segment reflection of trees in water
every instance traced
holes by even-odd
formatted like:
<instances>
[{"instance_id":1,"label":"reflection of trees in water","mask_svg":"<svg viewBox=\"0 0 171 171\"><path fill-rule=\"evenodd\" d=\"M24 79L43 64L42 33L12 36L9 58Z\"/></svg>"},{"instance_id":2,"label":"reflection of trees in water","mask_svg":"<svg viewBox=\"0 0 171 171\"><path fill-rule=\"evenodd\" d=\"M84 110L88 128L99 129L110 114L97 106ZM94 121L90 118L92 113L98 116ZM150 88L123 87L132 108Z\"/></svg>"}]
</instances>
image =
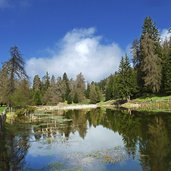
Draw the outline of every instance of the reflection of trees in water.
<instances>
[{"instance_id":1,"label":"reflection of trees in water","mask_svg":"<svg viewBox=\"0 0 171 171\"><path fill-rule=\"evenodd\" d=\"M114 130L112 131L117 131L123 137L123 141L128 152L130 155L131 153L134 158L136 155L136 151L139 150L140 154L140 159L142 166L143 170L161 171L164 170L171 170L171 164L170 166L171 156L171 151L170 147L171 143L171 135L170 135L168 130L171 130L171 125L168 121L170 118L169 114L164 116L159 114L155 115L145 115L144 113L138 114L138 113L130 115L128 113L124 112L110 111L112 113L107 112L108 120L110 124L104 126ZM139 146L139 148L137 148L137 143Z\"/></svg>"},{"instance_id":2,"label":"reflection of trees in water","mask_svg":"<svg viewBox=\"0 0 171 171\"><path fill-rule=\"evenodd\" d=\"M40 140L40 138L45 138L43 139L50 138L55 138L60 135L65 137L66 141L69 137L71 132L72 133L75 133L77 130L80 136L80 137L84 138L86 134L87 130L87 126L86 111L82 111L74 110L76 111L71 111L63 112L63 114L61 115L57 115L54 113L50 114L50 117L45 116L41 116L43 117L37 119L35 124L33 127L33 129L35 137L36 140Z\"/></svg>"},{"instance_id":3,"label":"reflection of trees in water","mask_svg":"<svg viewBox=\"0 0 171 171\"><path fill-rule=\"evenodd\" d=\"M171 151L170 147L171 143L171 117L168 115L163 116L158 113L156 118L156 115L151 115L143 113L134 113L130 115L125 111L115 111L107 110L105 115L98 111L96 111L100 113L95 113L95 110L91 115L90 112L88 117L90 122L95 126L100 125L100 124L107 128L119 133L123 137L123 141L128 152L130 154L134 157L136 157L136 151L140 151L140 160L142 164L143 170L161 171L164 170L171 170L171 164L170 166L171 156ZM138 146L136 146L139 145L139 149Z\"/></svg>"},{"instance_id":4,"label":"reflection of trees in water","mask_svg":"<svg viewBox=\"0 0 171 171\"><path fill-rule=\"evenodd\" d=\"M14 129L13 126L7 126L9 130L5 130L4 133L0 139L0 170L5 171L14 170L12 171L18 170L22 170L24 163L24 158L26 154L29 147L29 131L27 132L20 132L23 130Z\"/></svg>"},{"instance_id":5,"label":"reflection of trees in water","mask_svg":"<svg viewBox=\"0 0 171 171\"><path fill-rule=\"evenodd\" d=\"M125 147L129 155L135 158L138 151L140 152L140 160L143 170L171 170L169 163L171 159L171 151L169 146L171 143L171 117L168 115L163 115L165 116L159 114L155 115L151 115L143 113L136 113L134 112L130 115L127 111L107 110L105 111L101 109L94 109L88 112L84 111L68 111L61 114L63 121L59 123L58 119L51 119L45 119L43 125L40 121L40 125L34 128L35 138L38 139L43 136L44 138L49 137L54 137L58 134L68 139L71 133L75 133L78 132L80 136L84 139L86 135L88 127L95 127L99 125L103 125L102 126L119 133L122 136Z\"/></svg>"},{"instance_id":6,"label":"reflection of trees in water","mask_svg":"<svg viewBox=\"0 0 171 171\"><path fill-rule=\"evenodd\" d=\"M171 166L169 166L169 164L171 157L170 153L171 153L170 147L170 143L168 135L168 133L164 120L160 117L155 116L152 123L148 124L148 131L147 133L148 139L146 142L145 146L141 146L140 151L146 156L144 157L143 155L141 159L143 166L149 166L150 170L154 171L171 170Z\"/></svg>"}]
</instances>

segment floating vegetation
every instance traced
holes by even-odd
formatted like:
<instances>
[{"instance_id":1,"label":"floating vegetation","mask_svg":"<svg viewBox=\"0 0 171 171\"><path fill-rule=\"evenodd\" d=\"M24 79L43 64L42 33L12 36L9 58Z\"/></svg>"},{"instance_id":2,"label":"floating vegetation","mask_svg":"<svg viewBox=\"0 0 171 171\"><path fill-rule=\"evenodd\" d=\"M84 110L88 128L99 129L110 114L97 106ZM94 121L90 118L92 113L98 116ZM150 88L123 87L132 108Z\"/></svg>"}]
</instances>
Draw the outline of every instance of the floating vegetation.
<instances>
[{"instance_id":1,"label":"floating vegetation","mask_svg":"<svg viewBox=\"0 0 171 171\"><path fill-rule=\"evenodd\" d=\"M68 156L67 156L69 160L73 160L74 158L74 162L80 165L81 166L85 166L93 163L94 162L103 162L107 164L115 164L117 163L128 159L128 155L124 147L114 147L116 148L102 150L96 151L93 152L88 154L80 153L76 153L68 154Z\"/></svg>"},{"instance_id":2,"label":"floating vegetation","mask_svg":"<svg viewBox=\"0 0 171 171\"><path fill-rule=\"evenodd\" d=\"M47 169L50 171L62 170L61 169L63 165L64 167L64 164L63 163L55 162L50 164L47 166Z\"/></svg>"},{"instance_id":3,"label":"floating vegetation","mask_svg":"<svg viewBox=\"0 0 171 171\"><path fill-rule=\"evenodd\" d=\"M38 169L32 169L34 168L27 167L23 170L27 171L83 171L83 169L81 168L65 168L65 167L64 163L58 162L54 162L50 163L48 166Z\"/></svg>"},{"instance_id":4,"label":"floating vegetation","mask_svg":"<svg viewBox=\"0 0 171 171\"><path fill-rule=\"evenodd\" d=\"M125 149L126 148L120 147L116 147L112 149L103 150L101 151L97 151L93 153L89 154L89 156L99 160L106 163L117 163L127 159L128 157L127 153Z\"/></svg>"}]
</instances>

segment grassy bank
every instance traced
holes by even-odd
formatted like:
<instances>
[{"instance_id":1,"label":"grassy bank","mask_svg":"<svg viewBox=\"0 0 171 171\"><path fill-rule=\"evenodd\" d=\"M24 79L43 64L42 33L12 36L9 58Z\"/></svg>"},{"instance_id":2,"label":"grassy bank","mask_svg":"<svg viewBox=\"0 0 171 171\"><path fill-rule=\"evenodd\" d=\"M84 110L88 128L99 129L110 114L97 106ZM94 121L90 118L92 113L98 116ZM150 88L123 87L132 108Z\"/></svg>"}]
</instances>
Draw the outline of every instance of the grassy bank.
<instances>
[{"instance_id":1,"label":"grassy bank","mask_svg":"<svg viewBox=\"0 0 171 171\"><path fill-rule=\"evenodd\" d=\"M145 111L152 111L161 112L159 111L166 112L171 112L171 96L152 96L150 97L142 97L134 99L129 102L122 104L122 108L123 107L130 109Z\"/></svg>"},{"instance_id":2,"label":"grassy bank","mask_svg":"<svg viewBox=\"0 0 171 171\"><path fill-rule=\"evenodd\" d=\"M107 101L102 101L96 104L100 107L104 107L113 106L113 104L117 101L115 100L111 100Z\"/></svg>"},{"instance_id":3,"label":"grassy bank","mask_svg":"<svg viewBox=\"0 0 171 171\"><path fill-rule=\"evenodd\" d=\"M171 96L151 96L147 97L143 97L137 98L131 101L134 102L145 102L158 101L162 101L171 100Z\"/></svg>"}]
</instances>

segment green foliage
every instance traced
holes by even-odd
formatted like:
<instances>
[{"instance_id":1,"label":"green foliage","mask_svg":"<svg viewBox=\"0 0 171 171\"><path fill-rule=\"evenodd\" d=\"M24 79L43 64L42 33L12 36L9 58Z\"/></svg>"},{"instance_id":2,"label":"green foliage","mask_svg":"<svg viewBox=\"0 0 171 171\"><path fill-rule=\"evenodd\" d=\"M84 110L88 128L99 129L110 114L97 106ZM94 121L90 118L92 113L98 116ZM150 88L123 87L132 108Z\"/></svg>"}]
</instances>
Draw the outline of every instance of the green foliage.
<instances>
[{"instance_id":1,"label":"green foliage","mask_svg":"<svg viewBox=\"0 0 171 171\"><path fill-rule=\"evenodd\" d=\"M127 99L137 97L144 95L155 94L160 93L170 95L171 93L171 39L160 44L159 37L160 39L159 32L154 23L150 17L146 17L142 29L141 38L134 40L132 47L132 53L133 57L132 62L133 66L131 65L127 55L121 59L120 63L119 70L113 74L97 83L93 82L86 86L84 77L82 73L78 74L75 80L69 78L65 72L63 76L56 79L54 75L50 77L48 71L42 79L37 75L34 75L33 84L30 88L27 75L24 69L24 62L17 46L10 48L10 57L9 61L5 62L0 70L0 104L6 104L16 106L25 106L29 104L40 105L45 104L52 105L56 105L61 102L67 102L68 104L77 103L83 103L89 101L92 103L97 103L101 101L104 95L106 100L119 99L117 98Z\"/></svg>"},{"instance_id":2,"label":"green foliage","mask_svg":"<svg viewBox=\"0 0 171 171\"><path fill-rule=\"evenodd\" d=\"M70 104L72 104L72 98L70 94L69 94L67 99L67 103Z\"/></svg>"},{"instance_id":3,"label":"green foliage","mask_svg":"<svg viewBox=\"0 0 171 171\"><path fill-rule=\"evenodd\" d=\"M106 100L109 100L115 98L113 95L114 90L114 86L118 83L114 80L116 75L116 73L113 77L113 75L109 76L109 79L108 77L106 85L105 96Z\"/></svg>"},{"instance_id":4,"label":"green foliage","mask_svg":"<svg viewBox=\"0 0 171 171\"><path fill-rule=\"evenodd\" d=\"M136 76L136 75L132 68L131 68L129 60L127 55L124 57L122 57L119 68L118 77L118 87L119 97L123 99L126 98L130 98L130 96L131 96L135 93L137 88L136 79L135 80Z\"/></svg>"},{"instance_id":5,"label":"green foliage","mask_svg":"<svg viewBox=\"0 0 171 171\"><path fill-rule=\"evenodd\" d=\"M166 94L170 95L171 93L171 37L170 39L167 43L167 40L163 45L163 81L162 79L163 83L163 92Z\"/></svg>"},{"instance_id":6,"label":"green foliage","mask_svg":"<svg viewBox=\"0 0 171 171\"><path fill-rule=\"evenodd\" d=\"M42 85L39 75L35 75L33 81L33 90L36 91L41 91Z\"/></svg>"},{"instance_id":7,"label":"green foliage","mask_svg":"<svg viewBox=\"0 0 171 171\"><path fill-rule=\"evenodd\" d=\"M87 99L91 98L89 97L90 93L90 84L88 82L87 87L87 89L85 91L85 95Z\"/></svg>"},{"instance_id":8,"label":"green foliage","mask_svg":"<svg viewBox=\"0 0 171 171\"><path fill-rule=\"evenodd\" d=\"M93 83L90 85L90 94L89 92L90 103L94 103L93 104L100 102L102 99L102 92L101 92L99 87Z\"/></svg>"},{"instance_id":9,"label":"green foliage","mask_svg":"<svg viewBox=\"0 0 171 171\"><path fill-rule=\"evenodd\" d=\"M0 115L5 109L5 107L0 107Z\"/></svg>"},{"instance_id":10,"label":"green foliage","mask_svg":"<svg viewBox=\"0 0 171 171\"><path fill-rule=\"evenodd\" d=\"M71 90L70 87L70 83L68 77L66 73L64 73L63 76L63 81L64 87L63 87L65 90L64 89L63 100L64 102L65 100L69 102L67 103L71 103L71 99L70 94Z\"/></svg>"},{"instance_id":11,"label":"green foliage","mask_svg":"<svg viewBox=\"0 0 171 171\"><path fill-rule=\"evenodd\" d=\"M73 84L72 87L70 94L72 98L74 103L80 103L85 100L85 81L84 77L82 73L78 74L75 81L71 83Z\"/></svg>"},{"instance_id":12,"label":"green foliage","mask_svg":"<svg viewBox=\"0 0 171 171\"><path fill-rule=\"evenodd\" d=\"M4 87L3 92L3 96L2 101L3 101L9 105L11 106L12 104L11 100L11 96L14 92L17 87L15 86L17 85L16 82L20 81L18 80L23 80L23 79L27 80L28 78L28 77L25 71L24 66L24 62L19 50L18 47L15 46L10 48L10 54L11 56L9 60L3 64L2 70L0 75L1 75L2 82L1 84L5 83L3 84L5 85L0 88Z\"/></svg>"},{"instance_id":13,"label":"green foliage","mask_svg":"<svg viewBox=\"0 0 171 171\"><path fill-rule=\"evenodd\" d=\"M7 104L9 100L9 96L8 83L8 75L7 68L3 66L1 70L0 71L0 103L3 104Z\"/></svg>"},{"instance_id":14,"label":"green foliage","mask_svg":"<svg viewBox=\"0 0 171 171\"><path fill-rule=\"evenodd\" d=\"M17 109L15 113L18 117L21 117L29 114L34 112L35 110L35 108L30 106L25 106L25 107Z\"/></svg>"},{"instance_id":15,"label":"green foliage","mask_svg":"<svg viewBox=\"0 0 171 171\"><path fill-rule=\"evenodd\" d=\"M79 102L78 98L78 94L79 93L75 92L73 100L74 103L78 103Z\"/></svg>"},{"instance_id":16,"label":"green foliage","mask_svg":"<svg viewBox=\"0 0 171 171\"><path fill-rule=\"evenodd\" d=\"M161 83L161 60L158 56L155 51L156 47L155 46L155 42L151 39L150 39L148 35L145 35L141 42L142 48L143 59L141 67L142 71L144 74L143 81L144 79L144 86L148 88L151 92L156 93L154 92L159 92Z\"/></svg>"},{"instance_id":17,"label":"green foliage","mask_svg":"<svg viewBox=\"0 0 171 171\"><path fill-rule=\"evenodd\" d=\"M155 25L150 17L147 17L144 22L143 29L140 42L140 51L141 55L140 68L143 77L142 78L144 82L144 90L154 93L159 92L161 84L161 77L162 79L161 70L162 69L161 62L160 53L161 53L160 49L159 38L159 33Z\"/></svg>"},{"instance_id":18,"label":"green foliage","mask_svg":"<svg viewBox=\"0 0 171 171\"><path fill-rule=\"evenodd\" d=\"M136 39L137 40L134 40L131 48L133 57L133 66L136 70L137 69L140 67L141 58L140 49L140 41Z\"/></svg>"},{"instance_id":19,"label":"green foliage","mask_svg":"<svg viewBox=\"0 0 171 171\"><path fill-rule=\"evenodd\" d=\"M10 97L10 101L12 102L13 106L18 106L23 107L27 105L30 105L31 103L31 92L29 86L29 84L27 80L21 80L18 84L14 92Z\"/></svg>"},{"instance_id":20,"label":"green foliage","mask_svg":"<svg viewBox=\"0 0 171 171\"><path fill-rule=\"evenodd\" d=\"M35 90L33 97L33 101L35 105L41 105L42 103L42 96L39 90L37 90L36 92Z\"/></svg>"},{"instance_id":21,"label":"green foliage","mask_svg":"<svg viewBox=\"0 0 171 171\"><path fill-rule=\"evenodd\" d=\"M50 79L49 74L47 71L46 74L43 78L42 81L42 92L46 92L50 85Z\"/></svg>"}]
</instances>

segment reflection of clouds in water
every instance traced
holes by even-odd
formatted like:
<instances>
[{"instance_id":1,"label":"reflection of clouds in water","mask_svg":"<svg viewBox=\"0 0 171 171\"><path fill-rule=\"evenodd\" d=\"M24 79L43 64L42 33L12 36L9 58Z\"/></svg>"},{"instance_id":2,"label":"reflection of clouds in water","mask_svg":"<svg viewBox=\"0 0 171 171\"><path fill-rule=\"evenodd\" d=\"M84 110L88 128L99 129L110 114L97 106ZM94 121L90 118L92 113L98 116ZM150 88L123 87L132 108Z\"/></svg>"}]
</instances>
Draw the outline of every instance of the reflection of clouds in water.
<instances>
[{"instance_id":1,"label":"reflection of clouds in water","mask_svg":"<svg viewBox=\"0 0 171 171\"><path fill-rule=\"evenodd\" d=\"M114 133L113 131L103 127L104 126L97 126L96 128L92 127L89 128L87 134L85 138L84 145L86 146L87 150L87 151L98 150L107 148L111 148L117 146L124 146L122 141L122 137L117 133Z\"/></svg>"},{"instance_id":2,"label":"reflection of clouds in water","mask_svg":"<svg viewBox=\"0 0 171 171\"><path fill-rule=\"evenodd\" d=\"M26 159L28 163L31 161L30 163L33 163L33 168L34 166L35 168L33 160L37 161L38 160L42 158L42 159L47 157L47 159L43 163L39 162L40 166L46 167L49 163L58 161L62 162L61 161L65 162L66 167L73 168L77 167L78 168L82 168L89 170L95 170L92 168L96 168L97 171L105 170L105 164L100 160L103 160L103 155L105 155L106 154L108 149L113 149L116 147L121 146L119 147L124 147L121 136L117 133L115 133L111 130L107 129L102 126L97 126L96 128L92 126L88 128L87 133L84 139L80 137L78 130L74 133L70 133L69 139L65 141L62 141L63 135L59 136L58 137L59 133L55 136L53 141L52 141L48 145L48 142L46 138L45 139L41 139L38 141L31 141L31 145ZM101 159L96 156L94 156L94 154L98 154L98 156L101 156ZM118 156L114 156L112 157L114 158L118 158ZM117 155L116 154L113 150L113 154L114 154ZM31 140L33 140L33 137L31 137Z\"/></svg>"},{"instance_id":3,"label":"reflection of clouds in water","mask_svg":"<svg viewBox=\"0 0 171 171\"><path fill-rule=\"evenodd\" d=\"M64 154L70 152L81 152L85 153L93 151L99 150L116 147L117 146L124 146L122 139L122 137L117 133L115 133L111 130L107 129L102 126L98 126L95 128L96 127L91 127L87 130L87 134L83 140L79 135L78 131L74 132L76 133L71 133L69 138L68 141L62 141L62 136L56 136L55 140L51 141L50 145L46 139L42 141L42 140L35 142L32 143L30 148L29 150L29 154L33 156L42 155L42 156L49 155Z\"/></svg>"}]
</instances>

